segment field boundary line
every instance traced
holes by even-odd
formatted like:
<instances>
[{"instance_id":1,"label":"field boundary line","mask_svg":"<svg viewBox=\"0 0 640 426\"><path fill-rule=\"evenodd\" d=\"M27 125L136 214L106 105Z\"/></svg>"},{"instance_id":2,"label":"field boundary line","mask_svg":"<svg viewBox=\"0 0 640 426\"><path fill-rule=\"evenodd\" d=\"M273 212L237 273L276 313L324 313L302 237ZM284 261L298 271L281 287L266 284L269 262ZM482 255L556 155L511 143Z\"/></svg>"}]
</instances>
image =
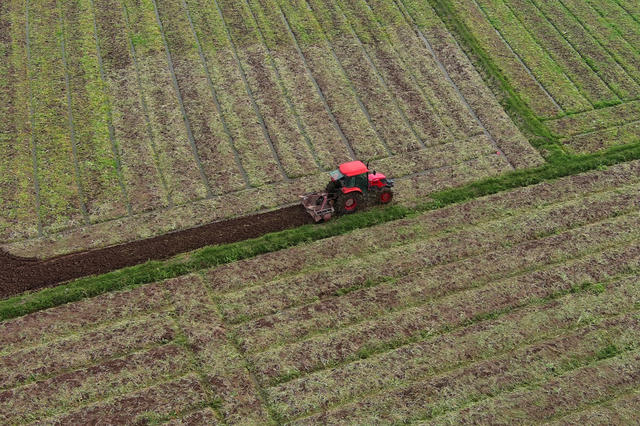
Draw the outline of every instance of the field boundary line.
<instances>
[{"instance_id":1,"label":"field boundary line","mask_svg":"<svg viewBox=\"0 0 640 426\"><path fill-rule=\"evenodd\" d=\"M609 82L605 81L600 72L596 71L591 63L591 61L582 54L575 46L557 26L538 5L535 0L525 0L534 6L540 13L544 18L568 44L574 52L578 54L582 60L593 72L607 87L611 92L618 99L619 103L623 103L624 101L618 92L612 88Z\"/></svg>"},{"instance_id":2,"label":"field boundary line","mask_svg":"<svg viewBox=\"0 0 640 426\"><path fill-rule=\"evenodd\" d=\"M245 182L245 187L249 188L251 186L249 177L241 162L240 156L235 146L234 138L231 133L218 98L217 92L213 84L209 68L205 58L200 39L195 28L190 11L185 0L181 0L182 6L186 14L192 34L195 40L202 65L206 76L207 82L219 116L226 136L233 153L235 162L241 173Z\"/></svg>"},{"instance_id":3,"label":"field boundary line","mask_svg":"<svg viewBox=\"0 0 640 426\"><path fill-rule=\"evenodd\" d=\"M251 101L252 107L260 124L265 139L269 146L273 156L283 177L284 181L291 181L291 178L287 174L282 164L270 134L268 130L262 114L258 106L253 92L250 86L243 66L238 53L237 48L221 8L217 0L213 0L220 18L223 24L227 38L232 49L235 61L244 84L245 89Z\"/></svg>"},{"instance_id":4,"label":"field boundary line","mask_svg":"<svg viewBox=\"0 0 640 426\"><path fill-rule=\"evenodd\" d=\"M473 285L431 298L412 302L350 323L329 329L325 329L306 335L299 339L283 342L248 353L253 356L303 342L312 340L318 337L337 333L370 321L376 321L408 310L425 306L451 297L455 295L484 288L496 283L513 279L537 272L559 267L567 263L580 261L602 251L620 249L636 244L640 241L640 235L635 235L632 239L612 244L603 244L594 248L590 248L574 256L559 257L551 262L531 267L516 269L495 279L489 278L474 282ZM365 290L394 282L411 276L426 273L438 266L442 267L456 263L468 261L482 257L483 253L477 254L449 262L431 266L383 281L370 287L359 288L355 291ZM331 299L337 298L341 296L332 295L324 299L295 306L280 310L278 314L306 306L310 306ZM372 351L376 354L381 354L405 345L411 343L413 338L409 336L392 348L384 348L380 351ZM313 373L349 363L354 359L343 361L336 364L305 372L300 376L305 376ZM234 327L253 321L268 317L273 315L263 315L241 323L230 323ZM495 253L505 247L499 247L489 253ZM537 240L527 240L520 244L525 244Z\"/></svg>"},{"instance_id":5,"label":"field boundary line","mask_svg":"<svg viewBox=\"0 0 640 426\"><path fill-rule=\"evenodd\" d=\"M132 37L131 25L129 19L128 9L122 0L118 0L122 7L127 33L127 39L129 46L131 56L134 64L140 100L145 118L145 126L148 136L153 156L155 166L160 178L168 203L169 208L174 206L173 198L167 182L166 177L162 168L157 145L155 139L151 122L150 115L143 86L140 67Z\"/></svg>"},{"instance_id":6,"label":"field boundary line","mask_svg":"<svg viewBox=\"0 0 640 426\"><path fill-rule=\"evenodd\" d=\"M25 0L25 46L27 58L27 78L29 90L29 99L30 133L30 139L33 175L34 179L34 188L37 219L38 238L44 235L43 231L42 210L41 204L40 181L38 171L37 138L35 132L35 102L33 93L31 73L31 47L30 36L31 32L30 25L30 16L29 12L30 0Z\"/></svg>"},{"instance_id":7,"label":"field boundary line","mask_svg":"<svg viewBox=\"0 0 640 426\"><path fill-rule=\"evenodd\" d=\"M603 44L600 39L596 37L591 29L583 23L583 21L570 9L566 5L563 0L559 0L558 2L561 6L573 19L576 22L581 26L586 33L590 35L595 42L620 68L624 73L628 77L637 84L640 83L640 76L630 74L626 67L621 64L614 54L611 53L610 49ZM611 29L620 35L622 39L626 42L626 38L625 40L614 27L611 27ZM586 2L584 2L586 8L591 8L591 6ZM629 45L633 50L637 50L631 45ZM597 10L595 14L598 14Z\"/></svg>"},{"instance_id":8,"label":"field boundary line","mask_svg":"<svg viewBox=\"0 0 640 426\"><path fill-rule=\"evenodd\" d=\"M294 117L298 128L303 136L305 142L309 149L317 168L323 171L328 171L323 167L322 167L315 148L308 134L306 126L303 122L297 109L290 97L281 75L279 68L274 59L272 52L267 43L263 32L259 22L248 0L244 0L246 7L250 14L261 42L265 50L271 66L273 70L281 92L285 99L291 113Z\"/></svg>"},{"instance_id":9,"label":"field boundary line","mask_svg":"<svg viewBox=\"0 0 640 426\"><path fill-rule=\"evenodd\" d=\"M401 12L407 24L414 28L414 30L427 48L428 49L441 72L452 86L462 102L475 120L482 128L485 135L491 140L493 147L502 154L511 168L515 171L515 168L510 160L499 147L493 135L488 130L485 125L480 119L461 91L458 86L453 80L444 65L438 57L432 45L418 26L413 17L405 7L403 1L405 0L393 0L394 3ZM466 56L466 54L459 44L454 40L458 49Z\"/></svg>"},{"instance_id":10,"label":"field boundary line","mask_svg":"<svg viewBox=\"0 0 640 426\"><path fill-rule=\"evenodd\" d=\"M530 68L526 65L521 56L517 53L515 51L499 29L493 25L486 11L477 0L472 0L474 3L482 13L487 21L517 60L522 65L525 70L549 98L563 115L566 113L565 109L561 106L542 83L535 77ZM521 28L528 33L535 42L545 53L548 59L555 64L555 62L548 54L544 48L542 48L536 38L524 25L521 20L513 11L513 7L506 1L504 3L518 21ZM566 73L562 72L562 74L569 79L576 90L578 89Z\"/></svg>"},{"instance_id":11,"label":"field boundary line","mask_svg":"<svg viewBox=\"0 0 640 426\"><path fill-rule=\"evenodd\" d=\"M211 407L217 416L224 421L224 417L215 405L215 401L217 394L207 379L201 361L191 346L191 341L188 337L183 327L180 323L179 315L174 297L165 285L163 288L165 299L169 306L167 313L168 320L174 324L177 334L174 339L175 344L183 349L186 353L192 365L191 371L198 375L202 386L205 392L208 396L207 400L202 403L206 406ZM201 277L196 275L199 285L203 285Z\"/></svg>"},{"instance_id":12,"label":"field boundary line","mask_svg":"<svg viewBox=\"0 0 640 426\"><path fill-rule=\"evenodd\" d=\"M74 119L72 108L72 97L70 85L70 80L66 50L66 33L63 18L63 12L60 4L60 0L56 0L56 6L58 14L59 22L61 57L64 67L64 75L66 92L67 106L68 124L70 135L73 161L75 174L75 178L80 197L80 207L84 220L85 224L90 224L90 219L86 204L87 196L84 188L82 176L78 160L78 152Z\"/></svg>"},{"instance_id":13,"label":"field boundary line","mask_svg":"<svg viewBox=\"0 0 640 426\"><path fill-rule=\"evenodd\" d=\"M336 409L362 400L407 386L410 386L422 381L441 376L476 365L510 355L521 350L561 338L566 338L583 330L593 328L598 331L604 321L625 317L639 310L632 309L620 313L601 316L596 324L590 323L584 325L574 324L563 329L561 334L554 334L550 331L545 335L534 334L534 337L517 345L468 361L464 361L441 370L437 369L431 372L399 381L387 386L375 389L369 392L358 394L334 404L330 404L296 417L286 419L292 421L309 417L324 411L332 411ZM412 421L419 421L437 417L451 411L462 409L464 405L447 411L435 416L422 416ZM516 310L521 310L531 306L535 306L535 302L521 307ZM499 393L496 396L512 391L512 388ZM458 328L460 330L474 325L469 324ZM582 290L581 295L589 290ZM426 357L422 357L417 359L421 361ZM385 353L372 356L377 357ZM426 342L431 338L422 340ZM440 335L452 334L444 333Z\"/></svg>"},{"instance_id":14,"label":"field boundary line","mask_svg":"<svg viewBox=\"0 0 640 426\"><path fill-rule=\"evenodd\" d=\"M372 118L367 108L364 104L354 85L352 80L347 73L341 61L337 55L333 46L324 28L321 24L307 0L302 0L306 4L307 10L311 18L313 19L322 35L334 59L338 65L343 76L347 81L351 91L355 98L361 110L366 117L367 121L386 151L388 156L394 155L396 154L390 148L386 139L379 131L373 122Z\"/></svg>"},{"instance_id":15,"label":"field boundary line","mask_svg":"<svg viewBox=\"0 0 640 426\"><path fill-rule=\"evenodd\" d=\"M214 194L211 187L209 179L204 169L193 134L191 123L186 111L180 87L176 76L171 52L168 45L165 31L158 9L156 0L151 0L153 6L157 24L159 28L163 42L167 60L168 70L171 76L173 87L175 91L176 97L179 103L181 112L187 135L194 159L197 165L200 176L207 192L207 198L212 198Z\"/></svg>"},{"instance_id":16,"label":"field boundary line","mask_svg":"<svg viewBox=\"0 0 640 426\"><path fill-rule=\"evenodd\" d=\"M306 71L316 90L323 104L325 110L328 114L334 127L340 136L341 139L348 151L352 160L356 160L357 157L352 147L350 142L344 133L337 120L333 112L329 106L325 96L309 66L306 58L301 50L296 36L292 31L288 20L284 14L279 3L276 1L275 3L278 9L281 19L285 26L290 37L293 41L294 46L304 66Z\"/></svg>"},{"instance_id":17,"label":"field boundary line","mask_svg":"<svg viewBox=\"0 0 640 426\"><path fill-rule=\"evenodd\" d=\"M411 79L422 95L423 100L430 106L437 121L447 132L454 140L456 138L443 122L441 112L436 108L423 87L418 81L415 74L414 67L409 65L402 57L395 43L389 41L389 43L399 61L404 64ZM384 34L389 40L390 38L389 33L377 18L377 14L370 5L368 0L362 0L362 4L366 6L374 18L373 20L379 29L380 32ZM468 135L470 138L476 135Z\"/></svg>"},{"instance_id":18,"label":"field boundary line","mask_svg":"<svg viewBox=\"0 0 640 426\"><path fill-rule=\"evenodd\" d=\"M128 192L124 180L122 169L121 158L115 135L115 128L114 130L110 95L107 98L107 123L110 141L115 163L119 186L120 186L126 205L127 212L129 216L133 215L133 211ZM96 51L100 76L102 82L106 89L107 85L103 64L103 60L99 40L98 30L96 18L95 5L95 0L90 0L91 9L94 29L94 36L96 47Z\"/></svg>"},{"instance_id":19,"label":"field boundary line","mask_svg":"<svg viewBox=\"0 0 640 426\"><path fill-rule=\"evenodd\" d=\"M251 382L255 389L257 397L262 404L269 417L279 423L278 417L269 403L264 389L258 381L254 371L254 367L238 343L233 330L228 325L224 318L220 303L207 280L202 271L198 271L198 276L201 284L204 288L208 298L216 312L219 321L224 328L226 341L232 346L234 351L238 354L241 359L242 368L246 370ZM221 417L226 420L225 416Z\"/></svg>"},{"instance_id":20,"label":"field boundary line","mask_svg":"<svg viewBox=\"0 0 640 426\"><path fill-rule=\"evenodd\" d=\"M395 108L401 116L402 120L422 147L422 148L426 148L426 144L420 137L417 132L413 123L408 118L404 109L401 107L396 94L390 87L375 63L374 63L370 54L355 30L351 21L346 15L344 11L344 7L339 0L334 2L336 9L340 14L345 23L349 27L349 31L366 58L366 60L381 84L392 100Z\"/></svg>"}]
</instances>

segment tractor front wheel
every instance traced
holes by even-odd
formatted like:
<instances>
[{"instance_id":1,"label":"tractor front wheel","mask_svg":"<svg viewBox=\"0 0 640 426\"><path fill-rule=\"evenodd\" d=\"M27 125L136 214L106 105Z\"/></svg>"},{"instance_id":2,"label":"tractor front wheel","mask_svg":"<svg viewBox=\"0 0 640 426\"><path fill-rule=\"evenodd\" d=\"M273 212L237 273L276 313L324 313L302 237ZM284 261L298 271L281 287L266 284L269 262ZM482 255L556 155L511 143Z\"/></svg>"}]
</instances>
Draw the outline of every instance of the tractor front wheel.
<instances>
[{"instance_id":1,"label":"tractor front wheel","mask_svg":"<svg viewBox=\"0 0 640 426\"><path fill-rule=\"evenodd\" d=\"M389 189L384 188L381 192L379 198L380 204L385 204L390 203L393 197L393 192Z\"/></svg>"},{"instance_id":2,"label":"tractor front wheel","mask_svg":"<svg viewBox=\"0 0 640 426\"><path fill-rule=\"evenodd\" d=\"M363 203L363 199L362 195L358 192L353 192L346 194L340 194L336 201L336 209L339 213L344 214L354 213L359 207Z\"/></svg>"}]
</instances>

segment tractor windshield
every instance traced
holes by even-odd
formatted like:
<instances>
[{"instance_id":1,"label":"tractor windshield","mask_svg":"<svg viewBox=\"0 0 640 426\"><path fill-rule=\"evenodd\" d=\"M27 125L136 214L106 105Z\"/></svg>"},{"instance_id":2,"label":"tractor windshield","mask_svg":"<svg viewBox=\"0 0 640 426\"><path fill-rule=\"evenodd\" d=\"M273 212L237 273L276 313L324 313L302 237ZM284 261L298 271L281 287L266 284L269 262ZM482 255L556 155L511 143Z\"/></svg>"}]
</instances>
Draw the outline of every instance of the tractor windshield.
<instances>
[{"instance_id":1,"label":"tractor windshield","mask_svg":"<svg viewBox=\"0 0 640 426\"><path fill-rule=\"evenodd\" d=\"M338 181L344 177L344 175L338 170L340 169L338 169L331 171L329 174L332 180L337 181Z\"/></svg>"}]
</instances>

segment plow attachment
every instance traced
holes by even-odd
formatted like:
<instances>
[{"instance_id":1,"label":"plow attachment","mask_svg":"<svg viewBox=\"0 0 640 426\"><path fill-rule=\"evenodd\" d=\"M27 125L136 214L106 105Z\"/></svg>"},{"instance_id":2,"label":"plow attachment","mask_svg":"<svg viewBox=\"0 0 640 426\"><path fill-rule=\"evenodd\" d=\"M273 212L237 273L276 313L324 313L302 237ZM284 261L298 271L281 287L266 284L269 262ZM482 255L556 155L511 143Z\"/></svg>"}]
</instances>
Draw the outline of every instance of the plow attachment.
<instances>
[{"instance_id":1,"label":"plow attachment","mask_svg":"<svg viewBox=\"0 0 640 426\"><path fill-rule=\"evenodd\" d=\"M330 220L335 211L333 206L329 199L329 194L326 192L315 192L302 195L300 197L303 205L306 210L313 218L315 222L326 221Z\"/></svg>"}]
</instances>

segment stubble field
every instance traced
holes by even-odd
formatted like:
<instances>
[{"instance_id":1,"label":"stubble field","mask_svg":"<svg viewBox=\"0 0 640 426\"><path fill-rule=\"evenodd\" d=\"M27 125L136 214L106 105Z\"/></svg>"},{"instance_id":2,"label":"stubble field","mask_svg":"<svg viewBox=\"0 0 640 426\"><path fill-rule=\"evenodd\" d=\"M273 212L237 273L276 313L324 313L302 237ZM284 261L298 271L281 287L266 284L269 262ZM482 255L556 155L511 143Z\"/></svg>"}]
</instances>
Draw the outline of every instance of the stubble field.
<instances>
[{"instance_id":1,"label":"stubble field","mask_svg":"<svg viewBox=\"0 0 640 426\"><path fill-rule=\"evenodd\" d=\"M308 424L420 422L442 424L520 420L565 423L592 416L624 423L634 419L640 385L639 323L640 213L640 162L635 162L496 195L411 218L122 292L111 293L0 323L2 346L0 354L0 418L3 422L72 423L139 421L257 423L287 422Z\"/></svg>"},{"instance_id":2,"label":"stubble field","mask_svg":"<svg viewBox=\"0 0 640 426\"><path fill-rule=\"evenodd\" d=\"M637 424L640 406L640 8L631 0L48 0L0 0L0 334L0 424L559 424ZM325 187L328 170L356 158L396 179L394 204L315 225L296 203L298 194Z\"/></svg>"}]
</instances>

